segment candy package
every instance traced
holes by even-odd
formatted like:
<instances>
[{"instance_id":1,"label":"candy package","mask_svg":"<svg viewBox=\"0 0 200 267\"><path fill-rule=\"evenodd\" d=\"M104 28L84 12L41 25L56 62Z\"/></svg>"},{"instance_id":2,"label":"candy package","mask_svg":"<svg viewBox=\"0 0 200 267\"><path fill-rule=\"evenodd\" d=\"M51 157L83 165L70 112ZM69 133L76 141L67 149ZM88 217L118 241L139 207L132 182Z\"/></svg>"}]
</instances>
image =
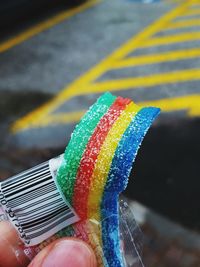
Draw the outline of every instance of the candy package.
<instances>
[{"instance_id":1,"label":"candy package","mask_svg":"<svg viewBox=\"0 0 200 267\"><path fill-rule=\"evenodd\" d=\"M138 243L135 233L139 233L132 214L126 203L118 200L121 192L125 190L133 163L140 145L152 122L159 112L159 108L137 106L130 99L114 96L109 93L104 93L88 111L75 128L64 154L60 156L13 177L1 183L0 190L0 201L5 215L9 219L18 232L23 244L26 255L31 259L45 246L59 237L70 236L80 238L87 242L95 251L99 267L143 267Z\"/></svg>"}]
</instances>

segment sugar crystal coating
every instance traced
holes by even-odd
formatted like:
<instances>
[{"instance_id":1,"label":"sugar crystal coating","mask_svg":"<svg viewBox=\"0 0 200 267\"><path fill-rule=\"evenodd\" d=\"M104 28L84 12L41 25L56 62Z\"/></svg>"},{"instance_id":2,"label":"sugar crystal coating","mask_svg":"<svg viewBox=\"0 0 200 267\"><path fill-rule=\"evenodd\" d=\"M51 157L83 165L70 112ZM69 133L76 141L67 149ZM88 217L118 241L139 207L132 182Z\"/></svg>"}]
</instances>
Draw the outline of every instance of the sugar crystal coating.
<instances>
[{"instance_id":1,"label":"sugar crystal coating","mask_svg":"<svg viewBox=\"0 0 200 267\"><path fill-rule=\"evenodd\" d=\"M101 213L102 229L103 233L102 235L104 255L106 258L110 267L122 267L121 262L124 260L121 258L120 249L119 235L118 228L119 230L118 209L118 201L119 193L123 191L127 185L128 181L128 177L132 168L132 164L136 156L138 150L143 138L151 124L153 120L158 114L159 110L156 108L148 107L150 108L142 108L137 114L127 129L119 143L117 150L113 159L108 178L106 187L104 191L104 195L101 204ZM114 249L109 249L112 247Z\"/></svg>"},{"instance_id":2,"label":"sugar crystal coating","mask_svg":"<svg viewBox=\"0 0 200 267\"><path fill-rule=\"evenodd\" d=\"M95 251L98 263L98 267L124 267L124 261L120 247L119 218L118 202L119 194L126 188L130 171L138 150L145 135L152 122L159 112L159 109L151 107L140 107L135 104L129 99L112 96L109 92L100 97L84 116L75 128L64 154L64 159L58 171L57 178L57 185L59 189L78 214L81 220L77 223L66 228L58 232L53 238L58 238L64 236L72 236L80 238L89 243Z\"/></svg>"},{"instance_id":3,"label":"sugar crystal coating","mask_svg":"<svg viewBox=\"0 0 200 267\"><path fill-rule=\"evenodd\" d=\"M94 105L89 109L75 129L71 136L71 139L65 151L64 158L61 166L58 171L57 178L57 182L61 190L65 196L67 200L71 203L73 194L74 184L78 167L84 150L90 137L97 125L102 116L106 113L110 106L116 98L109 93L106 93L100 97Z\"/></svg>"},{"instance_id":4,"label":"sugar crystal coating","mask_svg":"<svg viewBox=\"0 0 200 267\"><path fill-rule=\"evenodd\" d=\"M64 160L59 170L57 179L60 187L66 198L72 205L80 217L87 230L82 238L95 248L96 245L99 249L95 250L98 260L99 266L118 267L123 267L123 261L120 248L118 206L118 201L119 195L125 188L128 182L128 177L134 160L142 140L153 120L160 110L156 108L142 108L136 105L130 99L117 98L113 97L109 94L104 94L93 106L84 117L73 133L69 144L65 152ZM80 223L73 225L76 236L80 233ZM88 221L97 225L94 235L93 226Z\"/></svg>"},{"instance_id":5,"label":"sugar crystal coating","mask_svg":"<svg viewBox=\"0 0 200 267\"><path fill-rule=\"evenodd\" d=\"M106 114L102 117L93 134L88 143L84 153L80 162L80 165L77 174L74 192L73 201L73 206L81 219L86 219L88 215L87 212L87 204L92 181L92 176L99 153L103 143L109 131L119 116L126 106L130 101L130 100L118 97L115 101L111 106Z\"/></svg>"}]
</instances>

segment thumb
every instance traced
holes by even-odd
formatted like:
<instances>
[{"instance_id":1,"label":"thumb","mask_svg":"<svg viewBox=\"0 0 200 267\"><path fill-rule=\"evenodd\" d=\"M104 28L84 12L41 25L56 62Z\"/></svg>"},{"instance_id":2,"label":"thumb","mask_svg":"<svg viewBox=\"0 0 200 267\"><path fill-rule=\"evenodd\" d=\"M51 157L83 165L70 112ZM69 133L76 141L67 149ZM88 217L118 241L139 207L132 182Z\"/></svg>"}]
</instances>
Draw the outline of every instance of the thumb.
<instances>
[{"instance_id":1,"label":"thumb","mask_svg":"<svg viewBox=\"0 0 200 267\"><path fill-rule=\"evenodd\" d=\"M94 253L90 247L85 243L84 242L77 239L74 239L64 238L54 242L48 246L46 247L37 255L29 266L30 267L81 267L95 267L97 266L96 259Z\"/></svg>"}]
</instances>

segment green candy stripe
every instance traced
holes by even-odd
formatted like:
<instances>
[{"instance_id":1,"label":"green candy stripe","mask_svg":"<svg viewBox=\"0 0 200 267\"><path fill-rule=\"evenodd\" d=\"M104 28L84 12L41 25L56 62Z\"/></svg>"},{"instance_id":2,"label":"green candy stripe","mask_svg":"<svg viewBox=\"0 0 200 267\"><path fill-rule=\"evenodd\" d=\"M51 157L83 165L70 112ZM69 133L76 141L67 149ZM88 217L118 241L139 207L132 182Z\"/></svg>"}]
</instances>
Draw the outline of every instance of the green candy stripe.
<instances>
[{"instance_id":1,"label":"green candy stripe","mask_svg":"<svg viewBox=\"0 0 200 267\"><path fill-rule=\"evenodd\" d=\"M100 120L106 113L115 100L117 98L109 93L105 93L99 98L93 106L91 106L87 113L83 117L80 122L75 128L74 132L72 133L71 138L67 147L64 154L64 159L61 165L58 170L57 177L57 184L59 188L64 195L68 202L72 205L72 200L74 188L75 181L78 168L83 154L87 144L89 140Z\"/></svg>"}]
</instances>

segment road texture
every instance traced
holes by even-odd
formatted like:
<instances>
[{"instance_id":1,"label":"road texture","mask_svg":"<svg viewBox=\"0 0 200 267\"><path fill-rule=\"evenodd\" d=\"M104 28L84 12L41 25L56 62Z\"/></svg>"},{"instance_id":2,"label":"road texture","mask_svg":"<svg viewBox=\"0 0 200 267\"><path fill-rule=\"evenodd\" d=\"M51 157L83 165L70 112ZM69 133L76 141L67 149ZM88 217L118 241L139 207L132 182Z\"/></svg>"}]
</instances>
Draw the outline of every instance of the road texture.
<instances>
[{"instance_id":1,"label":"road texture","mask_svg":"<svg viewBox=\"0 0 200 267\"><path fill-rule=\"evenodd\" d=\"M102 92L110 91L114 94L130 97L138 104L158 106L162 109L162 113L149 132L139 153L127 192L127 195L190 229L200 231L199 171L200 97L200 0L188 0L183 1L171 0L157 1L147 4L142 1L120 0L90 0L74 8L61 8L53 14L45 17L38 18L28 26L24 26L5 35L1 34L0 45L0 120L1 140L0 159L1 177L5 178L24 169L61 153L66 144L75 125L87 109Z\"/></svg>"},{"instance_id":2,"label":"road texture","mask_svg":"<svg viewBox=\"0 0 200 267\"><path fill-rule=\"evenodd\" d=\"M164 112L174 112L176 116L200 116L199 103L200 51L199 44L200 35L198 16L200 12L197 5L198 1L186 1L176 5L163 2L147 5L130 1L114 0L116 1L93 1L83 5L75 10L67 11L60 14L46 22L44 22L0 45L0 63L1 91L7 90L11 93L25 94L44 94L50 101L20 118L12 124L13 139L15 144L31 146L56 146L65 144L66 132L68 136L73 126L80 118L83 113L99 94L107 91L131 97L138 103L146 105L153 105L160 106ZM55 141L55 132L59 138Z\"/></svg>"}]
</instances>

